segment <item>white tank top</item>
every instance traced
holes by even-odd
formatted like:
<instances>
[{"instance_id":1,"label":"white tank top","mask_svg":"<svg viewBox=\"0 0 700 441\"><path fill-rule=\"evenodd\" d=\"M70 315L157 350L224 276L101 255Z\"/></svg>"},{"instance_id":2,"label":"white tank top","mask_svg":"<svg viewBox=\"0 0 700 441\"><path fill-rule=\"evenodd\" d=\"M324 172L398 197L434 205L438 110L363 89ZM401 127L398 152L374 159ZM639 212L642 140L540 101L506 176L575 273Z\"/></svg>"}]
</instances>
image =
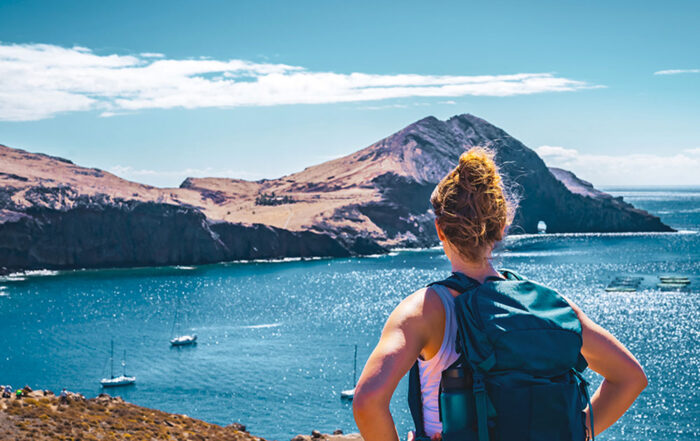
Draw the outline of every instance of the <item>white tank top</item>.
<instances>
[{"instance_id":1,"label":"white tank top","mask_svg":"<svg viewBox=\"0 0 700 441\"><path fill-rule=\"evenodd\" d=\"M442 343L438 353L428 360L424 361L419 358L418 362L423 408L424 425L426 433L429 437L442 432L442 425L439 418L439 411L438 398L442 371L456 361L459 356L455 349L455 342L457 330L457 326L454 309L454 298L449 289L441 285L432 285L431 287L439 296L442 301L445 312L445 325Z\"/></svg>"}]
</instances>

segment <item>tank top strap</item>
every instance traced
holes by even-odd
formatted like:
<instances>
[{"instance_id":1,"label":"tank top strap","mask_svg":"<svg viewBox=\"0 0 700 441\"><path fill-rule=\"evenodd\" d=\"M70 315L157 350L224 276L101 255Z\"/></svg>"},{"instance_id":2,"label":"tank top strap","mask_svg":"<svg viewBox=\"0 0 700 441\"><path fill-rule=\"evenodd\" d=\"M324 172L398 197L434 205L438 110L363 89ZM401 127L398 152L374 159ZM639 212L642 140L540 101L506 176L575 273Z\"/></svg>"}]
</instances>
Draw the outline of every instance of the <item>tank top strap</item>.
<instances>
[{"instance_id":1,"label":"tank top strap","mask_svg":"<svg viewBox=\"0 0 700 441\"><path fill-rule=\"evenodd\" d=\"M454 350L454 340L456 333L456 318L454 310L455 306L454 297L447 287L435 284L430 287L437 293L441 300L445 313L445 324L441 346L437 354L432 358L427 363L435 366L441 368L446 359L451 357Z\"/></svg>"},{"instance_id":2,"label":"tank top strap","mask_svg":"<svg viewBox=\"0 0 700 441\"><path fill-rule=\"evenodd\" d=\"M443 285L435 284L430 287L441 299L445 313L445 324L442 343L438 353L428 360L417 359L420 377L423 417L426 433L430 436L441 432L442 426L439 415L439 387L441 379L442 371L448 367L457 360L459 356L455 350L455 342L457 330L454 295Z\"/></svg>"},{"instance_id":3,"label":"tank top strap","mask_svg":"<svg viewBox=\"0 0 700 441\"><path fill-rule=\"evenodd\" d=\"M431 287L438 295L440 297L444 307L446 316L446 323L449 323L452 319L454 312L455 304L454 297L447 287L443 285L436 284L431 286Z\"/></svg>"}]
</instances>

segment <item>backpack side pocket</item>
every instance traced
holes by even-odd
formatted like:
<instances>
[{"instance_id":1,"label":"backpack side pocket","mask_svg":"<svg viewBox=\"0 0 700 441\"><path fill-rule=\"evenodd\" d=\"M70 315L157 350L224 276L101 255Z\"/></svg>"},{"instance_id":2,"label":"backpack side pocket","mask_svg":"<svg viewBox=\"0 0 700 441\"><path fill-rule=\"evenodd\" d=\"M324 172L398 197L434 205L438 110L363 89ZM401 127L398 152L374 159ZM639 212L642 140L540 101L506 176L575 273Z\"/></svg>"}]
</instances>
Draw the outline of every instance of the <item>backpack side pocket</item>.
<instances>
[{"instance_id":1,"label":"backpack side pocket","mask_svg":"<svg viewBox=\"0 0 700 441\"><path fill-rule=\"evenodd\" d=\"M440 409L440 419L443 427L442 436L443 441L477 441L476 410L472 384L471 372L467 372L461 367L454 367L443 371L440 387L439 403Z\"/></svg>"}]
</instances>

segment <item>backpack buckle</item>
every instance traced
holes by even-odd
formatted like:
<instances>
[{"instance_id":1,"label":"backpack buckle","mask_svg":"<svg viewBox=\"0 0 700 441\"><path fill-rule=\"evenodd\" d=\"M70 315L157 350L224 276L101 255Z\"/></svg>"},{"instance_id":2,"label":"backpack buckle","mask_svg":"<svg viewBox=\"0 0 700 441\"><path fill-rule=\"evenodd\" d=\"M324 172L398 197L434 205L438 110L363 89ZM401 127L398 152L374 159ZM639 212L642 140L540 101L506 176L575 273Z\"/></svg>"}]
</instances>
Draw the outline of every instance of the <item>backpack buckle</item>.
<instances>
[{"instance_id":1,"label":"backpack buckle","mask_svg":"<svg viewBox=\"0 0 700 441\"><path fill-rule=\"evenodd\" d=\"M482 375L477 375L476 373L473 377L473 391L476 395L476 393L484 392L485 390L485 383Z\"/></svg>"}]
</instances>

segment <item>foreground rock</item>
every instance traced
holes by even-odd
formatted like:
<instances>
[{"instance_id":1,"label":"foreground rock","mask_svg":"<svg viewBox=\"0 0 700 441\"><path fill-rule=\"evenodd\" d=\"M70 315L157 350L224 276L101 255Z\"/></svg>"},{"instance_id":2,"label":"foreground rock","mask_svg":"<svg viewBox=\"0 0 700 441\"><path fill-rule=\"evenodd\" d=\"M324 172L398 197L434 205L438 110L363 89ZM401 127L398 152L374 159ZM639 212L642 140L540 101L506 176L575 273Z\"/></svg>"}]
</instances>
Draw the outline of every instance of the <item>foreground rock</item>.
<instances>
[{"instance_id":1,"label":"foreground rock","mask_svg":"<svg viewBox=\"0 0 700 441\"><path fill-rule=\"evenodd\" d=\"M250 435L241 424L234 424L224 427L181 415L172 414L127 403L120 398L115 398L104 395L91 399L86 399L80 395L70 393L66 400L52 395L46 395L42 392L31 392L28 397L18 398L0 398L0 441L104 440L122 440L145 441L157 440L200 441L264 441L264 439Z\"/></svg>"},{"instance_id":2,"label":"foreground rock","mask_svg":"<svg viewBox=\"0 0 700 441\"><path fill-rule=\"evenodd\" d=\"M438 244L428 199L436 183L455 165L460 154L474 145L492 148L508 184L520 195L520 205L510 234L535 233L540 220L546 222L548 232L615 232L674 231L654 216L600 191L565 170L549 169L536 153L502 130L468 113L444 121L427 117L360 151L278 179L254 181L220 178L187 178L179 188L158 188L127 181L101 170L80 167L67 160L0 146L0 267L6 270L185 265L235 260L325 256L335 257L382 253L393 247L420 247Z\"/></svg>"},{"instance_id":3,"label":"foreground rock","mask_svg":"<svg viewBox=\"0 0 700 441\"><path fill-rule=\"evenodd\" d=\"M353 434L344 434L340 433L328 434L323 434L317 431L313 431L311 435L299 435L294 437L291 441L362 441L363 439L360 434L355 433Z\"/></svg>"}]
</instances>

